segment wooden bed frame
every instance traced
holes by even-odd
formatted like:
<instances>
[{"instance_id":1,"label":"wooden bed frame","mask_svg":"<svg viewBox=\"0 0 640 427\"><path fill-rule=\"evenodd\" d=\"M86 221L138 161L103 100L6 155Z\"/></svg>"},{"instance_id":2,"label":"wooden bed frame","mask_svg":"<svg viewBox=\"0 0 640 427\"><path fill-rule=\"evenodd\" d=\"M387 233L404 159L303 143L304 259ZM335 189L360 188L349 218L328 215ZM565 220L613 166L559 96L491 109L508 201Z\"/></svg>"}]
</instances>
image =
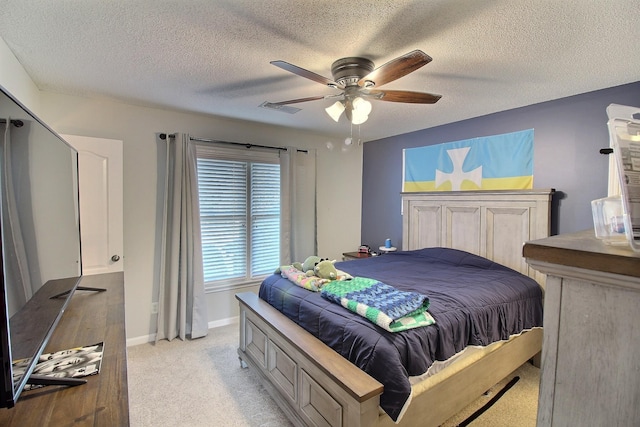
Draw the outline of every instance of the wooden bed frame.
<instances>
[{"instance_id":1,"label":"wooden bed frame","mask_svg":"<svg viewBox=\"0 0 640 427\"><path fill-rule=\"evenodd\" d=\"M397 425L379 407L379 399L384 387L378 382L252 293L236 294L240 307L240 342L238 352L242 365L251 367L260 377L262 384L294 424L304 426L359 427L382 426L438 426L540 352L542 343L542 329L534 329L513 338L487 355L455 372L446 379L413 396L411 404ZM494 260L535 278L544 286L543 277L529 267L522 256L522 246L526 241L547 237L549 233L551 198L554 190L526 190L522 191L487 191L403 193L403 250L440 246L462 249Z\"/></svg>"}]
</instances>

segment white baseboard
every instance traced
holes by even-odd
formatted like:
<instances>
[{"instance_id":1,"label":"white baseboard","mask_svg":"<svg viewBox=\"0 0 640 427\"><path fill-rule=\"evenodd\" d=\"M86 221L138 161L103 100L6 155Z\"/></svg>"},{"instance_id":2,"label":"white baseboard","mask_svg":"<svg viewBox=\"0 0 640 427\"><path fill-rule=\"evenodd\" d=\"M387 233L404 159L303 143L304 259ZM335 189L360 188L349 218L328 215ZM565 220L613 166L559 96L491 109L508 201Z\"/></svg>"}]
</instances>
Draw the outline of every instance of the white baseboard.
<instances>
[{"instance_id":1,"label":"white baseboard","mask_svg":"<svg viewBox=\"0 0 640 427\"><path fill-rule=\"evenodd\" d=\"M219 327L231 325L240 323L239 322L239 316L235 316L235 317L228 318L209 322L208 324L208 328L211 329Z\"/></svg>"},{"instance_id":2,"label":"white baseboard","mask_svg":"<svg viewBox=\"0 0 640 427\"><path fill-rule=\"evenodd\" d=\"M126 340L127 347L144 344L151 342L154 342L156 338L156 334L151 334L149 335L131 338ZM239 320L239 315L234 317L212 321L208 323L208 329L212 329L229 325L238 324Z\"/></svg>"},{"instance_id":3,"label":"white baseboard","mask_svg":"<svg viewBox=\"0 0 640 427\"><path fill-rule=\"evenodd\" d=\"M129 339L126 340L126 344L128 348L129 347L144 344L155 341L156 334L152 334L150 335L142 336Z\"/></svg>"}]
</instances>

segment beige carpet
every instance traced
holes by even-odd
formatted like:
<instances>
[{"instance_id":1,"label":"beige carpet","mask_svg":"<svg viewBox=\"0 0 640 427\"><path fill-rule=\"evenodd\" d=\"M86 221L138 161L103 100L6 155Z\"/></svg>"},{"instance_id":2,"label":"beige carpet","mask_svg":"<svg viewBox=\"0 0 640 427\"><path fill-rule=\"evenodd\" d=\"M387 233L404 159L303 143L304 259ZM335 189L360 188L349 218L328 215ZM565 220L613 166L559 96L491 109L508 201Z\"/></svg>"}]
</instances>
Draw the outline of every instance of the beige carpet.
<instances>
[{"instance_id":1,"label":"beige carpet","mask_svg":"<svg viewBox=\"0 0 640 427\"><path fill-rule=\"evenodd\" d=\"M160 341L157 345L145 344L128 348L128 372L130 421L132 427L153 426L223 427L228 426L241 427L248 426L278 427L291 425L250 370L241 368L237 354L238 336L238 325L231 325L210 330L206 338L190 341Z\"/></svg>"},{"instance_id":2,"label":"beige carpet","mask_svg":"<svg viewBox=\"0 0 640 427\"><path fill-rule=\"evenodd\" d=\"M210 330L207 337L192 341L160 341L157 345L145 344L128 348L128 374L130 417L131 427L156 426L222 427L235 426L290 427L290 423L250 370L241 369L236 351L238 340L238 325L231 325ZM455 426L483 405L515 375L519 375L520 379L505 395L486 412L469 425L473 427L515 427L535 426L537 405L539 370L528 364L443 425L447 427Z\"/></svg>"},{"instance_id":3,"label":"beige carpet","mask_svg":"<svg viewBox=\"0 0 640 427\"><path fill-rule=\"evenodd\" d=\"M516 376L520 378L516 384L512 387L486 411L468 425L472 427L536 427L540 370L531 364L527 363L475 401L466 408L443 424L442 427L455 427L480 408L487 404L508 382Z\"/></svg>"}]
</instances>

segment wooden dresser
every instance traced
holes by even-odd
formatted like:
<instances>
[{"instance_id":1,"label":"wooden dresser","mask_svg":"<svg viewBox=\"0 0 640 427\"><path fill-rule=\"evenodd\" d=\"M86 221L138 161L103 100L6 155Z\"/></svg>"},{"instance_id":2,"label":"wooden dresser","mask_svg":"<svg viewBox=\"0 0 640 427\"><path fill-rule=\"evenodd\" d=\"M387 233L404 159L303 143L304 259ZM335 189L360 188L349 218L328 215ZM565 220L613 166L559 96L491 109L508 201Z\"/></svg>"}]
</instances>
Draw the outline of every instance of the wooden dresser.
<instances>
[{"instance_id":1,"label":"wooden dresser","mask_svg":"<svg viewBox=\"0 0 640 427\"><path fill-rule=\"evenodd\" d=\"M84 426L125 427L129 425L126 348L123 273L119 272L83 277L80 284L85 287L106 288L107 292L96 292L76 291L44 351L51 352L101 342L105 343L101 370L98 375L86 377L88 383L73 387L48 386L43 388L23 392L14 408L0 410L0 425L5 427L12 426Z\"/></svg>"},{"instance_id":2,"label":"wooden dresser","mask_svg":"<svg viewBox=\"0 0 640 427\"><path fill-rule=\"evenodd\" d=\"M523 255L532 267L547 275L545 299L544 332L537 426L637 426L640 419L640 265L640 254L627 247L605 245L594 237L593 229L572 234L560 235L528 242L524 245Z\"/></svg>"}]
</instances>

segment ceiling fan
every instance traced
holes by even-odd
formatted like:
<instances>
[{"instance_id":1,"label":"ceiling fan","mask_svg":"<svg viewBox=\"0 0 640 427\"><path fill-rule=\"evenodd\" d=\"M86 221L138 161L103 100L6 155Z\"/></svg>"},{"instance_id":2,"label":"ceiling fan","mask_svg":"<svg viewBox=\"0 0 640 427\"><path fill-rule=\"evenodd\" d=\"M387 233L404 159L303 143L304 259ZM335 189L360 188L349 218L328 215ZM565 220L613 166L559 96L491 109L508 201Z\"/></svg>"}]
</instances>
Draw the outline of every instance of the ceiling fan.
<instances>
[{"instance_id":1,"label":"ceiling fan","mask_svg":"<svg viewBox=\"0 0 640 427\"><path fill-rule=\"evenodd\" d=\"M362 57L348 57L336 60L331 67L332 79L328 78L281 60L269 62L282 69L332 88L343 91L338 94L308 97L273 103L268 103L272 107L280 107L286 105L324 99L339 98L337 102L325 109L336 123L344 110L347 119L353 124L360 124L366 121L371 110L371 105L366 99L405 103L432 104L440 99L441 95L420 92L396 90L385 90L376 88L400 78L429 63L433 59L420 50L415 50L390 61L375 69L373 61Z\"/></svg>"}]
</instances>

